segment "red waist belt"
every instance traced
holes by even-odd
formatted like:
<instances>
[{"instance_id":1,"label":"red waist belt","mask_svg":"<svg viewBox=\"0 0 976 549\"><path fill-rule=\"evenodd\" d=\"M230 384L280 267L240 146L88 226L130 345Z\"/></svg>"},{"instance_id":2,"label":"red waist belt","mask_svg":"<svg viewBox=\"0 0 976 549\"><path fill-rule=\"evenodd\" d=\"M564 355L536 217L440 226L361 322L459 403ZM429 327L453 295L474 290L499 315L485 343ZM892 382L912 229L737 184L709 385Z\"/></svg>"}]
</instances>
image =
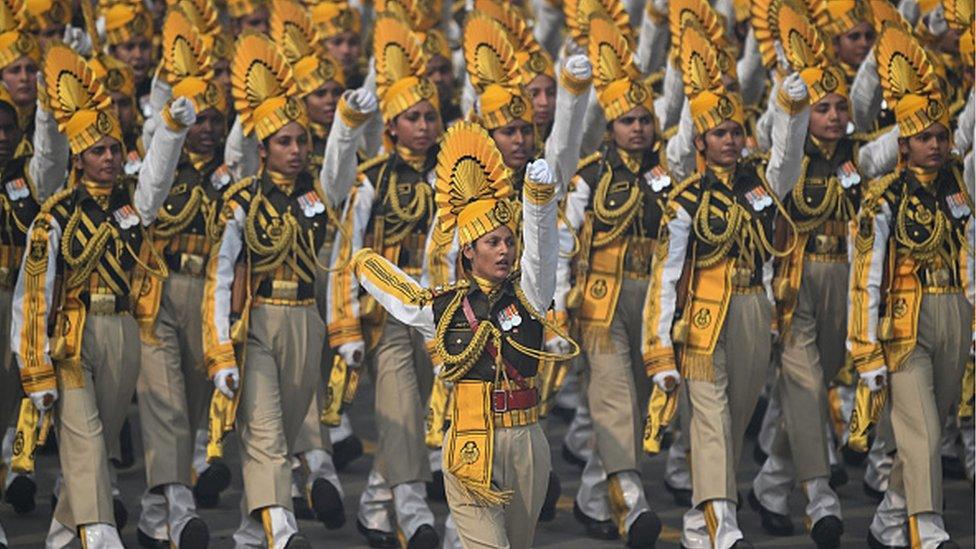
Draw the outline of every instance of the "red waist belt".
<instances>
[{"instance_id":1,"label":"red waist belt","mask_svg":"<svg viewBox=\"0 0 976 549\"><path fill-rule=\"evenodd\" d=\"M492 393L492 408L495 413L501 413L509 411L530 409L534 407L538 404L538 392L536 388L530 388L528 389L519 389L510 391L504 390L494 390Z\"/></svg>"}]
</instances>

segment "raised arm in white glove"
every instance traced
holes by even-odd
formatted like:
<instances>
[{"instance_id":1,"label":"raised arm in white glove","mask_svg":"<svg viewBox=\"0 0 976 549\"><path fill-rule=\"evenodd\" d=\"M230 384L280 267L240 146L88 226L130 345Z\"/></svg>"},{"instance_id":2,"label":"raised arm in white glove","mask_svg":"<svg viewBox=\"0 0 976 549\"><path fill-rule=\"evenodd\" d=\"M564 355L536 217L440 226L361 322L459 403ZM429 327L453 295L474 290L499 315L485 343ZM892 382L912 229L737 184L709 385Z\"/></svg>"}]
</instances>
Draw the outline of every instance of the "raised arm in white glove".
<instances>
[{"instance_id":1,"label":"raised arm in white glove","mask_svg":"<svg viewBox=\"0 0 976 549\"><path fill-rule=\"evenodd\" d=\"M66 26L63 36L63 41L67 46L80 55L86 57L91 53L93 46L90 38L84 30L76 27Z\"/></svg>"},{"instance_id":2,"label":"raised arm in white glove","mask_svg":"<svg viewBox=\"0 0 976 549\"><path fill-rule=\"evenodd\" d=\"M926 16L926 22L929 32L935 37L941 37L948 29L948 25L945 16L943 4L939 3L935 9Z\"/></svg>"},{"instance_id":3,"label":"raised arm in white glove","mask_svg":"<svg viewBox=\"0 0 976 549\"><path fill-rule=\"evenodd\" d=\"M238 367L234 366L235 367L225 368L217 372L214 377L214 384L217 389L228 398L233 398L239 386L240 374Z\"/></svg>"},{"instance_id":4,"label":"raised arm in white glove","mask_svg":"<svg viewBox=\"0 0 976 549\"><path fill-rule=\"evenodd\" d=\"M378 102L377 97L370 91L364 87L346 91L344 96L349 107L362 114L367 114L377 111Z\"/></svg>"},{"instance_id":5,"label":"raised arm in white glove","mask_svg":"<svg viewBox=\"0 0 976 549\"><path fill-rule=\"evenodd\" d=\"M555 176L545 159L540 159L532 162L527 166L526 173L526 179L534 183L549 184L555 184Z\"/></svg>"},{"instance_id":6,"label":"raised arm in white glove","mask_svg":"<svg viewBox=\"0 0 976 549\"><path fill-rule=\"evenodd\" d=\"M871 392L875 392L884 388L887 383L888 370L886 366L881 367L870 371L858 373L860 378L866 383Z\"/></svg>"},{"instance_id":7,"label":"raised arm in white glove","mask_svg":"<svg viewBox=\"0 0 976 549\"><path fill-rule=\"evenodd\" d=\"M170 115L175 121L185 127L192 126L196 121L196 113L192 103L187 97L179 97L172 102L169 108Z\"/></svg>"},{"instance_id":8,"label":"raised arm in white glove","mask_svg":"<svg viewBox=\"0 0 976 549\"><path fill-rule=\"evenodd\" d=\"M350 368L357 368L361 366L363 362L365 354L365 345L363 341L354 341L341 344L337 351L342 359L343 359Z\"/></svg>"},{"instance_id":9,"label":"raised arm in white glove","mask_svg":"<svg viewBox=\"0 0 976 549\"><path fill-rule=\"evenodd\" d=\"M587 80L591 78L592 74L592 66L587 56L580 54L574 54L567 59L565 63L565 68L570 75L579 80Z\"/></svg>"},{"instance_id":10,"label":"raised arm in white glove","mask_svg":"<svg viewBox=\"0 0 976 549\"><path fill-rule=\"evenodd\" d=\"M784 79L782 86L785 92L790 99L795 102L799 102L805 100L809 94L808 89L806 84L800 76L798 72L793 72Z\"/></svg>"}]
</instances>

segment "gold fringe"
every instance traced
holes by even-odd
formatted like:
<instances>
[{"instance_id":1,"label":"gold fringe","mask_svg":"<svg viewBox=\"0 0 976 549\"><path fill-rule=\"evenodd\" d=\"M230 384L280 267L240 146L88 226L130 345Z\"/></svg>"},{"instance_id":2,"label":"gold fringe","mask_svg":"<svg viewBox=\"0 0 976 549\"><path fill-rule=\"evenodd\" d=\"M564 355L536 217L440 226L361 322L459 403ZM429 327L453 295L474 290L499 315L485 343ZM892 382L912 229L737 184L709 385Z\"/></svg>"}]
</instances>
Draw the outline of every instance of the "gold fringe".
<instances>
[{"instance_id":1,"label":"gold fringe","mask_svg":"<svg viewBox=\"0 0 976 549\"><path fill-rule=\"evenodd\" d=\"M680 363L682 375L685 379L696 381L715 382L714 376L713 355L693 352L689 351L682 352Z\"/></svg>"}]
</instances>

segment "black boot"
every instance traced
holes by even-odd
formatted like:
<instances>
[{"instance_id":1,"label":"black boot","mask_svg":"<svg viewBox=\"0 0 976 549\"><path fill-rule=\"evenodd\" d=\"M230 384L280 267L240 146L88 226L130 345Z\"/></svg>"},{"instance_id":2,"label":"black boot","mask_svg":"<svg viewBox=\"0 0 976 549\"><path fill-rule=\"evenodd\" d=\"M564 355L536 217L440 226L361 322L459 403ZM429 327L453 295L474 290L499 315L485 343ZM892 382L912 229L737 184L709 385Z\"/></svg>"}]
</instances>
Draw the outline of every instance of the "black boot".
<instances>
[{"instance_id":1,"label":"black boot","mask_svg":"<svg viewBox=\"0 0 976 549\"><path fill-rule=\"evenodd\" d=\"M128 513L126 508L121 500L117 498L113 498L113 512L116 524L116 529L120 532L123 530L128 520Z\"/></svg>"},{"instance_id":2,"label":"black boot","mask_svg":"<svg viewBox=\"0 0 976 549\"><path fill-rule=\"evenodd\" d=\"M793 534L794 528L789 516L771 511L762 506L753 489L749 491L748 500L751 507L760 514L763 528L769 533L776 536L789 536Z\"/></svg>"},{"instance_id":3,"label":"black boot","mask_svg":"<svg viewBox=\"0 0 976 549\"><path fill-rule=\"evenodd\" d=\"M325 479L319 478L314 481L311 490L311 504L316 517L327 529L332 530L340 528L345 524L344 505L338 489L332 483Z\"/></svg>"},{"instance_id":4,"label":"black boot","mask_svg":"<svg viewBox=\"0 0 976 549\"><path fill-rule=\"evenodd\" d=\"M357 519L356 524L358 530L364 537L371 548L382 549L390 549L399 547L399 543L396 535L391 532L385 532L368 528Z\"/></svg>"},{"instance_id":5,"label":"black boot","mask_svg":"<svg viewBox=\"0 0 976 549\"><path fill-rule=\"evenodd\" d=\"M362 456L364 452L362 441L354 434L334 444L333 445L333 462L338 472L342 471L348 464Z\"/></svg>"},{"instance_id":6,"label":"black boot","mask_svg":"<svg viewBox=\"0 0 976 549\"><path fill-rule=\"evenodd\" d=\"M547 491L546 495L540 515L539 522L549 522L555 519L557 503L561 495L561 484L558 477L554 473L550 471L549 475Z\"/></svg>"},{"instance_id":7,"label":"black boot","mask_svg":"<svg viewBox=\"0 0 976 549\"><path fill-rule=\"evenodd\" d=\"M285 547L285 549L311 549L312 547L309 541L300 533L295 533L297 534L292 535Z\"/></svg>"},{"instance_id":8,"label":"black boot","mask_svg":"<svg viewBox=\"0 0 976 549\"><path fill-rule=\"evenodd\" d=\"M446 502L446 495L444 483L444 475L442 471L432 471L432 480L426 483L427 498L433 501Z\"/></svg>"},{"instance_id":9,"label":"black boot","mask_svg":"<svg viewBox=\"0 0 976 549\"><path fill-rule=\"evenodd\" d=\"M11 483L4 494L4 500L11 505L16 513L22 515L32 512L36 507L35 497L37 488L36 483L30 478L23 475L18 475Z\"/></svg>"},{"instance_id":10,"label":"black boot","mask_svg":"<svg viewBox=\"0 0 976 549\"><path fill-rule=\"evenodd\" d=\"M407 544L407 549L434 549L440 545L440 537L431 525L424 524L419 527L411 537Z\"/></svg>"},{"instance_id":11,"label":"black boot","mask_svg":"<svg viewBox=\"0 0 976 549\"><path fill-rule=\"evenodd\" d=\"M196 517L189 520L184 527L180 535L179 544L179 549L206 549L209 545L209 531L207 526L202 519Z\"/></svg>"},{"instance_id":12,"label":"black boot","mask_svg":"<svg viewBox=\"0 0 976 549\"><path fill-rule=\"evenodd\" d=\"M206 509L214 508L219 505L220 497L220 493L229 487L231 480L231 471L223 461L219 460L213 462L197 479L193 489L193 494L198 507Z\"/></svg>"},{"instance_id":13,"label":"black boot","mask_svg":"<svg viewBox=\"0 0 976 549\"><path fill-rule=\"evenodd\" d=\"M831 549L840 547L840 542L844 529L843 522L837 516L826 516L817 521L811 529L810 536L816 544L818 549Z\"/></svg>"},{"instance_id":14,"label":"black boot","mask_svg":"<svg viewBox=\"0 0 976 549\"><path fill-rule=\"evenodd\" d=\"M662 527L661 523L657 515L651 511L645 511L639 515L630 528L628 532L626 546L629 548L653 548L660 534Z\"/></svg>"},{"instance_id":15,"label":"black boot","mask_svg":"<svg viewBox=\"0 0 976 549\"><path fill-rule=\"evenodd\" d=\"M574 502L574 516L577 521L584 525L587 536L595 539L608 540L618 539L619 535L616 525L610 520L600 521L589 517L581 510L578 504Z\"/></svg>"}]
</instances>

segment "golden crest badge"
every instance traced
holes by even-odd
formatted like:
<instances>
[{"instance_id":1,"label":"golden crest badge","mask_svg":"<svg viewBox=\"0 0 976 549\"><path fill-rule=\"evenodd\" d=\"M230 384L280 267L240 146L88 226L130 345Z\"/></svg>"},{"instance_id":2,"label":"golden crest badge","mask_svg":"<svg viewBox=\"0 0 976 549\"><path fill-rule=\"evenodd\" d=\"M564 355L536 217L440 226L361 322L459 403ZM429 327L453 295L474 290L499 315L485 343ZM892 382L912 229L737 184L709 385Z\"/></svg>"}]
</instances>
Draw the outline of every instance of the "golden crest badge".
<instances>
[{"instance_id":1,"label":"golden crest badge","mask_svg":"<svg viewBox=\"0 0 976 549\"><path fill-rule=\"evenodd\" d=\"M508 224L512 218L512 214L511 207L506 200L500 199L495 204L492 211L495 218L500 224Z\"/></svg>"},{"instance_id":2,"label":"golden crest badge","mask_svg":"<svg viewBox=\"0 0 976 549\"><path fill-rule=\"evenodd\" d=\"M534 73L542 73L546 67L546 63L541 52L533 52L529 57L527 65L530 70Z\"/></svg>"},{"instance_id":3,"label":"golden crest badge","mask_svg":"<svg viewBox=\"0 0 976 549\"><path fill-rule=\"evenodd\" d=\"M95 125L96 129L100 134L105 135L111 132L113 126L110 118L108 114L104 111L100 111L97 116Z\"/></svg>"},{"instance_id":4,"label":"golden crest badge","mask_svg":"<svg viewBox=\"0 0 976 549\"><path fill-rule=\"evenodd\" d=\"M298 104L294 98L289 97L286 101L284 108L284 113L287 118L291 120L297 120L301 114L301 110Z\"/></svg>"},{"instance_id":5,"label":"golden crest badge","mask_svg":"<svg viewBox=\"0 0 976 549\"><path fill-rule=\"evenodd\" d=\"M421 98L428 99L433 96L435 90L432 84L426 78L421 78L418 82L416 89Z\"/></svg>"},{"instance_id":6,"label":"golden crest badge","mask_svg":"<svg viewBox=\"0 0 976 549\"><path fill-rule=\"evenodd\" d=\"M478 459L480 455L480 451L476 443L472 441L467 441L460 450L460 457L463 463L469 465L475 463Z\"/></svg>"},{"instance_id":7,"label":"golden crest badge","mask_svg":"<svg viewBox=\"0 0 976 549\"><path fill-rule=\"evenodd\" d=\"M122 87L124 85L125 79L120 69L116 68L112 68L107 71L104 82L106 87L111 91L119 91Z\"/></svg>"},{"instance_id":8,"label":"golden crest badge","mask_svg":"<svg viewBox=\"0 0 976 549\"><path fill-rule=\"evenodd\" d=\"M942 116L944 112L944 108L939 101L934 99L930 99L926 108L926 113L930 120L937 120Z\"/></svg>"},{"instance_id":9,"label":"golden crest badge","mask_svg":"<svg viewBox=\"0 0 976 549\"><path fill-rule=\"evenodd\" d=\"M16 40L14 44L14 48L19 52L23 54L27 54L33 49L34 43L33 39L30 34L24 33L20 33Z\"/></svg>"},{"instance_id":10,"label":"golden crest badge","mask_svg":"<svg viewBox=\"0 0 976 549\"><path fill-rule=\"evenodd\" d=\"M636 81L631 83L630 88L627 93L627 97L630 102L634 104L642 104L648 99L648 90Z\"/></svg>"},{"instance_id":11,"label":"golden crest badge","mask_svg":"<svg viewBox=\"0 0 976 549\"><path fill-rule=\"evenodd\" d=\"M825 92L830 93L837 89L839 83L835 75L830 70L826 70L823 75L821 79L820 83L823 88Z\"/></svg>"},{"instance_id":12,"label":"golden crest badge","mask_svg":"<svg viewBox=\"0 0 976 549\"><path fill-rule=\"evenodd\" d=\"M526 111L526 105L524 101L521 96L515 95L517 96L513 96L508 105L509 111L512 116L517 118L522 116Z\"/></svg>"},{"instance_id":13,"label":"golden crest badge","mask_svg":"<svg viewBox=\"0 0 976 549\"><path fill-rule=\"evenodd\" d=\"M723 96L719 98L717 106L717 111L720 117L724 119L728 119L734 114L735 110L734 106L731 101L727 97Z\"/></svg>"}]
</instances>

